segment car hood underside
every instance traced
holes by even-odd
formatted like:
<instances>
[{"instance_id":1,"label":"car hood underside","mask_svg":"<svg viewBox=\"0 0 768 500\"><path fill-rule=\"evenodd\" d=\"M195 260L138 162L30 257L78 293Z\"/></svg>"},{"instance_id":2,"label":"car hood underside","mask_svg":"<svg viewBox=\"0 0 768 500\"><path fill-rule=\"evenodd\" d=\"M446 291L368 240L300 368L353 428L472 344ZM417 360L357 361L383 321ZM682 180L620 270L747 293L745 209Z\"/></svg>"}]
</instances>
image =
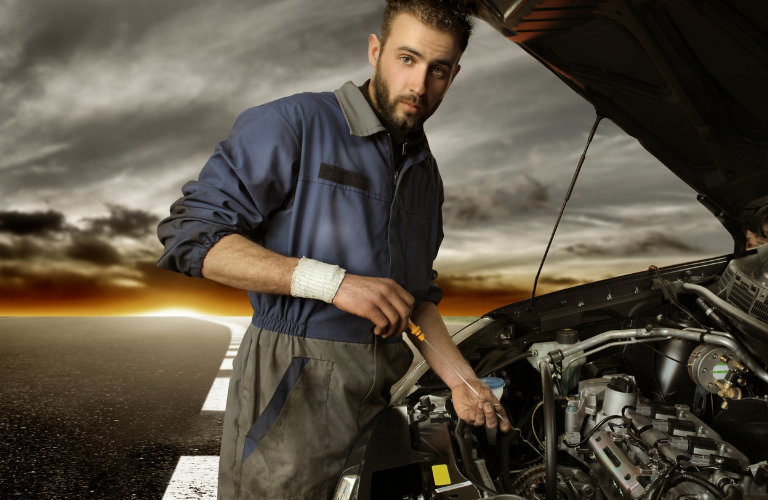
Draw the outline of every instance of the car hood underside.
<instances>
[{"instance_id":1,"label":"car hood underside","mask_svg":"<svg viewBox=\"0 0 768 500\"><path fill-rule=\"evenodd\" d=\"M476 0L478 16L545 65L580 95L593 104L598 114L615 122L699 194L699 199L727 227L738 243L741 226L764 236L764 224L768 211L768 3L747 0Z\"/></svg>"}]
</instances>

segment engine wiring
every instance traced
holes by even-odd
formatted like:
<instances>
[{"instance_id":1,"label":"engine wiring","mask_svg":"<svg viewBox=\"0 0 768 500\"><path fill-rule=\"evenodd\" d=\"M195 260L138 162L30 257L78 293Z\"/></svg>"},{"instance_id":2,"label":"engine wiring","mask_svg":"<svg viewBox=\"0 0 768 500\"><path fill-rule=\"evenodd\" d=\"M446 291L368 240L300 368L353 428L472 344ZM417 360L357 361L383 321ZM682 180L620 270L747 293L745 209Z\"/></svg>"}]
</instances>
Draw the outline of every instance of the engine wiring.
<instances>
[{"instance_id":1,"label":"engine wiring","mask_svg":"<svg viewBox=\"0 0 768 500\"><path fill-rule=\"evenodd\" d=\"M578 448L582 446L588 442L591 436L598 431L607 422L617 419L623 419L622 415L611 415L603 419L587 433L583 440L576 444L570 444L566 442L562 443L567 447L572 448Z\"/></svg>"},{"instance_id":2,"label":"engine wiring","mask_svg":"<svg viewBox=\"0 0 768 500\"><path fill-rule=\"evenodd\" d=\"M650 269L654 271L658 279L659 283L670 302L687 315L697 324L702 328L709 332L713 329L703 325L700 320L696 317L682 304L678 301L669 286L669 283L661 276L660 269L656 266L650 266Z\"/></svg>"},{"instance_id":3,"label":"engine wiring","mask_svg":"<svg viewBox=\"0 0 768 500\"><path fill-rule=\"evenodd\" d=\"M543 402L539 402L537 406L535 407L531 417L531 426L534 436L541 447L543 448L545 447L544 445L538 437L536 432L534 420L535 415L538 408L542 406L545 403L542 401Z\"/></svg>"}]
</instances>

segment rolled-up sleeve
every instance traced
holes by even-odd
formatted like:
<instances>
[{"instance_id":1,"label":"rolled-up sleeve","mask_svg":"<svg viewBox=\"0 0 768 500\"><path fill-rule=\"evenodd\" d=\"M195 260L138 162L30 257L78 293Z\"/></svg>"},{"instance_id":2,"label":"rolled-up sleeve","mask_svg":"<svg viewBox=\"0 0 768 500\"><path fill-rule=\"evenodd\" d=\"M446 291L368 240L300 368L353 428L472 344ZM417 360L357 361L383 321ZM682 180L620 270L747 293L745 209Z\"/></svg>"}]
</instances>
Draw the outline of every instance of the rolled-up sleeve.
<instances>
[{"instance_id":1,"label":"rolled-up sleeve","mask_svg":"<svg viewBox=\"0 0 768 500\"><path fill-rule=\"evenodd\" d=\"M213 154L203 168L197 181L190 181L182 187L183 197L172 204L169 216L158 224L158 238L165 247L157 266L194 277L202 277L203 262L209 250L223 237L232 234L239 234L251 239L257 239L274 213L282 207L292 195L298 174L300 155L300 144L297 133L276 107L266 105L247 110L239 116L228 138L217 145Z\"/></svg>"},{"instance_id":2,"label":"rolled-up sleeve","mask_svg":"<svg viewBox=\"0 0 768 500\"><path fill-rule=\"evenodd\" d=\"M443 297L443 291L435 282L438 276L438 272L432 268L431 278L426 296L423 300L435 303L437 306ZM437 256L440 246L444 236L443 228L442 209L444 198L444 193L442 181L440 181L439 198L438 223L438 233L435 247L433 261Z\"/></svg>"}]
</instances>

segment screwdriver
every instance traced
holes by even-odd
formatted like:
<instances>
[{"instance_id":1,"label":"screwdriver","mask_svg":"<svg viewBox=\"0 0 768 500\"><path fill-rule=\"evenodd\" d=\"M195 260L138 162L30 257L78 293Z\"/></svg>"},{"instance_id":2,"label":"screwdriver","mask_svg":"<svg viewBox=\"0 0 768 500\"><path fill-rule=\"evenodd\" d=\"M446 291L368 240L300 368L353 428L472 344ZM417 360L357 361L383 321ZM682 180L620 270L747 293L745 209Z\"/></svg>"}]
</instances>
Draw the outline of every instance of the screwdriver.
<instances>
[{"instance_id":1,"label":"screwdriver","mask_svg":"<svg viewBox=\"0 0 768 500\"><path fill-rule=\"evenodd\" d=\"M450 367L465 384L476 394L479 399L483 399L475 388L471 386L463 376L429 343L421 329L409 319L409 323L410 333L419 340L427 344L443 361L446 365ZM498 412L494 410L495 414L504 422L509 424L509 422Z\"/></svg>"}]
</instances>

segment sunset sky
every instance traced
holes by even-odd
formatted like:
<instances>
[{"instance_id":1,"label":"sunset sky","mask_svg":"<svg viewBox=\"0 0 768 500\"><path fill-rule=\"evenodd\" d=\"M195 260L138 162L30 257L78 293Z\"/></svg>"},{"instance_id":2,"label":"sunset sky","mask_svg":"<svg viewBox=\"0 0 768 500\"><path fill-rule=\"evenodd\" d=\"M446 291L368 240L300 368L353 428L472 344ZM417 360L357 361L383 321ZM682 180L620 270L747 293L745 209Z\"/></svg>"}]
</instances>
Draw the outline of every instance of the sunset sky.
<instances>
[{"instance_id":1,"label":"sunset sky","mask_svg":"<svg viewBox=\"0 0 768 500\"><path fill-rule=\"evenodd\" d=\"M131 314L171 308L191 309L210 314L248 315L250 310L245 292L158 269L154 264L163 251L154 231L187 180L193 179L243 110L293 93L334 90L350 79L359 85L372 74L366 55L368 34L378 32L383 0L204 1L200 0L4 0L0 6L0 315L96 315ZM535 60L480 21L461 63L462 69L439 110L425 126L445 184L445 238L435 265L446 295L440 311L445 315L475 316L529 295L536 270L595 115L593 108ZM541 293L626 273L731 252L731 237L695 199L697 194L607 119L600 125L544 269L539 289Z\"/></svg>"}]
</instances>

